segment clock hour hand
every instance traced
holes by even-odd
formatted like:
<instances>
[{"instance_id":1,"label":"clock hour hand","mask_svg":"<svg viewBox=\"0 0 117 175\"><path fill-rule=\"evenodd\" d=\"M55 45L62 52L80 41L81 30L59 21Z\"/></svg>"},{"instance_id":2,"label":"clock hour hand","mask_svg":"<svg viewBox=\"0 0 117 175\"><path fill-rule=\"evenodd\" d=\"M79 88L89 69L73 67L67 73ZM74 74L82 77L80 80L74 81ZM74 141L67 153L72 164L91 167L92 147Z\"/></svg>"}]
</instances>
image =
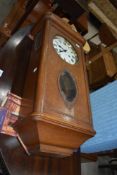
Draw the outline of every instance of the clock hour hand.
<instances>
[{"instance_id":1,"label":"clock hour hand","mask_svg":"<svg viewBox=\"0 0 117 175\"><path fill-rule=\"evenodd\" d=\"M63 49L61 50L58 51L60 52L66 52L68 50Z\"/></svg>"}]
</instances>

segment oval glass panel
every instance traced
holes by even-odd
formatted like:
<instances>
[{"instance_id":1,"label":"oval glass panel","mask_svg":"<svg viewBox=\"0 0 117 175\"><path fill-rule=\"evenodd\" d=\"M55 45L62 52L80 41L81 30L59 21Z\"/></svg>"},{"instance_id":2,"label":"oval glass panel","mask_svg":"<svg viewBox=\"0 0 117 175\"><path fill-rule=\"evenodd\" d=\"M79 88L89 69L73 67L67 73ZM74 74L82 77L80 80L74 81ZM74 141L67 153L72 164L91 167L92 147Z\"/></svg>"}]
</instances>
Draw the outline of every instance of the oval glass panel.
<instances>
[{"instance_id":1,"label":"oval glass panel","mask_svg":"<svg viewBox=\"0 0 117 175\"><path fill-rule=\"evenodd\" d=\"M69 102L73 102L76 96L77 92L77 90L75 82L73 78L69 72L67 71L65 71L61 73L59 80L60 91L65 101Z\"/></svg>"}]
</instances>

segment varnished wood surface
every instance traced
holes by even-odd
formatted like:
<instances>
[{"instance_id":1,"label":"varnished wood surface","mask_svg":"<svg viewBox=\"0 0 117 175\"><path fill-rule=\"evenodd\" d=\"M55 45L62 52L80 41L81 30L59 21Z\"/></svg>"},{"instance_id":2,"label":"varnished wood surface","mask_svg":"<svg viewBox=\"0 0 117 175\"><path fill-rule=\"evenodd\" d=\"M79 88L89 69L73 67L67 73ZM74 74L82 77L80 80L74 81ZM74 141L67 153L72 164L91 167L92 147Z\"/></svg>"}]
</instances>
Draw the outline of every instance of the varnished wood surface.
<instances>
[{"instance_id":1,"label":"varnished wood surface","mask_svg":"<svg viewBox=\"0 0 117 175\"><path fill-rule=\"evenodd\" d=\"M0 134L0 148L2 152L4 159L11 175L80 175L80 156L78 152L74 154L74 155L70 157L62 158L52 157L48 155L47 156L43 155L37 156L28 156L15 137L8 136L6 135Z\"/></svg>"}]
</instances>

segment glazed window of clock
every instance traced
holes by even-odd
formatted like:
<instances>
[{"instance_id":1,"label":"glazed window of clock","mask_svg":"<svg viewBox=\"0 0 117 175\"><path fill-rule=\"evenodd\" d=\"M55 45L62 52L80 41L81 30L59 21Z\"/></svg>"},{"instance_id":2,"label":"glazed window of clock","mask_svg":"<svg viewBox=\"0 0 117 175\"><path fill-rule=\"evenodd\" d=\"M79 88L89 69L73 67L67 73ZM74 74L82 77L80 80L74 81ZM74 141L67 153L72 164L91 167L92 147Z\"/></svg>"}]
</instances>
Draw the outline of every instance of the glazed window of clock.
<instances>
[{"instance_id":1,"label":"glazed window of clock","mask_svg":"<svg viewBox=\"0 0 117 175\"><path fill-rule=\"evenodd\" d=\"M66 70L64 71L60 74L59 81L59 85L61 94L63 97L65 101L72 103L75 99L77 95L77 90L76 83L74 79L71 74L67 71Z\"/></svg>"},{"instance_id":2,"label":"glazed window of clock","mask_svg":"<svg viewBox=\"0 0 117 175\"><path fill-rule=\"evenodd\" d=\"M60 57L61 59L70 64L73 65L77 63L79 59L78 58L77 52L75 50L71 43L65 38L61 36L58 36L58 35L54 37L53 40L53 46L55 50Z\"/></svg>"}]
</instances>

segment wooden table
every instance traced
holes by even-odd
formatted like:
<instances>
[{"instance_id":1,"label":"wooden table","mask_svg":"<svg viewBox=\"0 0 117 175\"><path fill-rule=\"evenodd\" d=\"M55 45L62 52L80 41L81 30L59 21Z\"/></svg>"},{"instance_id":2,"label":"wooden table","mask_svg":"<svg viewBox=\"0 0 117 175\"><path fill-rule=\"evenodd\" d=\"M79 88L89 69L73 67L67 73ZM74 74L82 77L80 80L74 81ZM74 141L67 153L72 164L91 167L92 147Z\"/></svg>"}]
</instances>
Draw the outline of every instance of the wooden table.
<instances>
[{"instance_id":1,"label":"wooden table","mask_svg":"<svg viewBox=\"0 0 117 175\"><path fill-rule=\"evenodd\" d=\"M2 155L3 158L10 175L80 175L80 156L79 152L75 153L74 154L74 155L70 157L62 158L52 157L48 155L45 156L41 155L38 156L34 155L29 156L27 155L17 139L17 138L9 136L2 134L0 134L0 148ZM8 175L8 173L5 174Z\"/></svg>"}]
</instances>

